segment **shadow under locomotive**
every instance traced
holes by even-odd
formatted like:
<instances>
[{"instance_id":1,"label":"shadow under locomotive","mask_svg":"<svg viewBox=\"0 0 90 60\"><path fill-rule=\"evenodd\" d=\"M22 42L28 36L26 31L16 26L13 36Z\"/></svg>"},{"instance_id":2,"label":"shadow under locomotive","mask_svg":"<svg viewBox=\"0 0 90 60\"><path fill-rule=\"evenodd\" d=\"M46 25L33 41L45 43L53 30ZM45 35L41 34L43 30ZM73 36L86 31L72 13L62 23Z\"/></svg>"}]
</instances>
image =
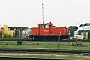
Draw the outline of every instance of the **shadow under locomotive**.
<instances>
[{"instance_id":1,"label":"shadow under locomotive","mask_svg":"<svg viewBox=\"0 0 90 60\"><path fill-rule=\"evenodd\" d=\"M65 39L70 37L68 35L64 36L52 36L48 35L44 36L46 35L29 35L29 38L33 39L35 41L58 41L58 38L60 37L60 40Z\"/></svg>"}]
</instances>

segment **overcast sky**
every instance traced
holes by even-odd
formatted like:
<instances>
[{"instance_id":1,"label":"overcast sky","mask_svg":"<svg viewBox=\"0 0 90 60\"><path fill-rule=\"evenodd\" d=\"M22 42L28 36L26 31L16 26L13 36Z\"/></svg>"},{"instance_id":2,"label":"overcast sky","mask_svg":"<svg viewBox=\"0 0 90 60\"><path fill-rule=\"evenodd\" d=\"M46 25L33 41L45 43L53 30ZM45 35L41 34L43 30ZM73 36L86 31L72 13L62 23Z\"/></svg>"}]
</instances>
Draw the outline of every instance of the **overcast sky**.
<instances>
[{"instance_id":1,"label":"overcast sky","mask_svg":"<svg viewBox=\"0 0 90 60\"><path fill-rule=\"evenodd\" d=\"M77 25L77 26L81 24L79 23L84 23L88 22L89 24L90 20L90 0L0 0L0 23L1 25L6 24L9 26L29 26L27 27L37 26L38 23L43 23L42 14L42 2L44 5L44 13L45 23L47 23L51 21L55 26L68 26Z\"/></svg>"}]
</instances>

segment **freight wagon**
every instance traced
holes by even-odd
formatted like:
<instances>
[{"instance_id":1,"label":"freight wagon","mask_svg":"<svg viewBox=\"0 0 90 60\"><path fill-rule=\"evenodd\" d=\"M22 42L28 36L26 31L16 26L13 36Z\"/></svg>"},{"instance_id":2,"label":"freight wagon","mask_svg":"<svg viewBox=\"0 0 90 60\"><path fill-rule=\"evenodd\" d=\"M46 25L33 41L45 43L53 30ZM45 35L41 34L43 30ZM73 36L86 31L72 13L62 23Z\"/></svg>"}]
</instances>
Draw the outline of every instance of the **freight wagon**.
<instances>
[{"instance_id":1,"label":"freight wagon","mask_svg":"<svg viewBox=\"0 0 90 60\"><path fill-rule=\"evenodd\" d=\"M29 37L30 38L35 39L33 40L37 40L44 41L42 40L49 41L51 40L52 41L56 40L54 41L58 40L59 35L60 35L60 39L64 39L69 38L68 29L65 25L65 27L58 27L52 26L54 25L50 22L51 23L42 24L38 24L38 27L32 27L30 31L31 31Z\"/></svg>"}]
</instances>

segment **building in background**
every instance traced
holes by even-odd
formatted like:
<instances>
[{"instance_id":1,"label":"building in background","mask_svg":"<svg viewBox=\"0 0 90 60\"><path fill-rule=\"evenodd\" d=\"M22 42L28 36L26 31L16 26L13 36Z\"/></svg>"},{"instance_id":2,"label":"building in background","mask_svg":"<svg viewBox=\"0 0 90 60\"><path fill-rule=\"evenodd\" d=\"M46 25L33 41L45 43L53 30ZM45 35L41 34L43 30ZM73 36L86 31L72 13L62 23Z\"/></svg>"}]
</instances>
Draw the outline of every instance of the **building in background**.
<instances>
[{"instance_id":1,"label":"building in background","mask_svg":"<svg viewBox=\"0 0 90 60\"><path fill-rule=\"evenodd\" d=\"M8 25L4 24L4 26L2 28L0 25L0 38L12 38L14 35L15 31L14 30L10 30L8 29Z\"/></svg>"},{"instance_id":2,"label":"building in background","mask_svg":"<svg viewBox=\"0 0 90 60\"><path fill-rule=\"evenodd\" d=\"M78 33L78 34L83 36L83 39L90 39L90 23L84 23L86 24L82 24L79 26Z\"/></svg>"},{"instance_id":3,"label":"building in background","mask_svg":"<svg viewBox=\"0 0 90 60\"><path fill-rule=\"evenodd\" d=\"M68 29L70 36L70 37L74 37L74 32L77 31L78 27L76 26L69 26Z\"/></svg>"},{"instance_id":4,"label":"building in background","mask_svg":"<svg viewBox=\"0 0 90 60\"><path fill-rule=\"evenodd\" d=\"M7 27L11 30L15 30L15 34L14 37L17 38L24 37L22 35L22 31L26 30L27 29L29 28L27 27Z\"/></svg>"},{"instance_id":5,"label":"building in background","mask_svg":"<svg viewBox=\"0 0 90 60\"><path fill-rule=\"evenodd\" d=\"M22 37L26 37L30 35L31 29L29 28L22 31Z\"/></svg>"}]
</instances>

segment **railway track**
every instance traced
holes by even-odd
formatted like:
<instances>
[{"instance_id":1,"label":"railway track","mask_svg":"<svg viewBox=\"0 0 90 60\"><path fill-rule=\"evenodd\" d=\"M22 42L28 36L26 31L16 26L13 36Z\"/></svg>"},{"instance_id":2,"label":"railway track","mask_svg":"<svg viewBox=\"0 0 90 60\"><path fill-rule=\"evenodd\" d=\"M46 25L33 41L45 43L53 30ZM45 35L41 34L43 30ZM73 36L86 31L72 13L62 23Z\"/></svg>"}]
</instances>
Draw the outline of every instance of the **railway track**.
<instances>
[{"instance_id":1,"label":"railway track","mask_svg":"<svg viewBox=\"0 0 90 60\"><path fill-rule=\"evenodd\" d=\"M59 59L55 58L23 58L11 57L0 57L0 60L65 60L67 59L63 59L57 58Z\"/></svg>"},{"instance_id":2,"label":"railway track","mask_svg":"<svg viewBox=\"0 0 90 60\"><path fill-rule=\"evenodd\" d=\"M90 50L71 50L59 49L17 49L7 48L9 49L5 48L0 48L0 52L45 52L58 53L65 53L76 54L89 53L90 53Z\"/></svg>"},{"instance_id":3,"label":"railway track","mask_svg":"<svg viewBox=\"0 0 90 60\"><path fill-rule=\"evenodd\" d=\"M17 52L15 53L22 52L22 53L29 52L37 52L41 53L45 52L50 53L62 53L75 54L80 54L89 53L90 56L90 50L72 50L58 49L15 49L7 48L9 49L5 48L0 48L0 53L6 53L4 52L10 53L15 52L13 53ZM21 58L17 57L19 58L15 57L0 57L0 60L65 60L67 59L59 58L32 58L20 57Z\"/></svg>"}]
</instances>

